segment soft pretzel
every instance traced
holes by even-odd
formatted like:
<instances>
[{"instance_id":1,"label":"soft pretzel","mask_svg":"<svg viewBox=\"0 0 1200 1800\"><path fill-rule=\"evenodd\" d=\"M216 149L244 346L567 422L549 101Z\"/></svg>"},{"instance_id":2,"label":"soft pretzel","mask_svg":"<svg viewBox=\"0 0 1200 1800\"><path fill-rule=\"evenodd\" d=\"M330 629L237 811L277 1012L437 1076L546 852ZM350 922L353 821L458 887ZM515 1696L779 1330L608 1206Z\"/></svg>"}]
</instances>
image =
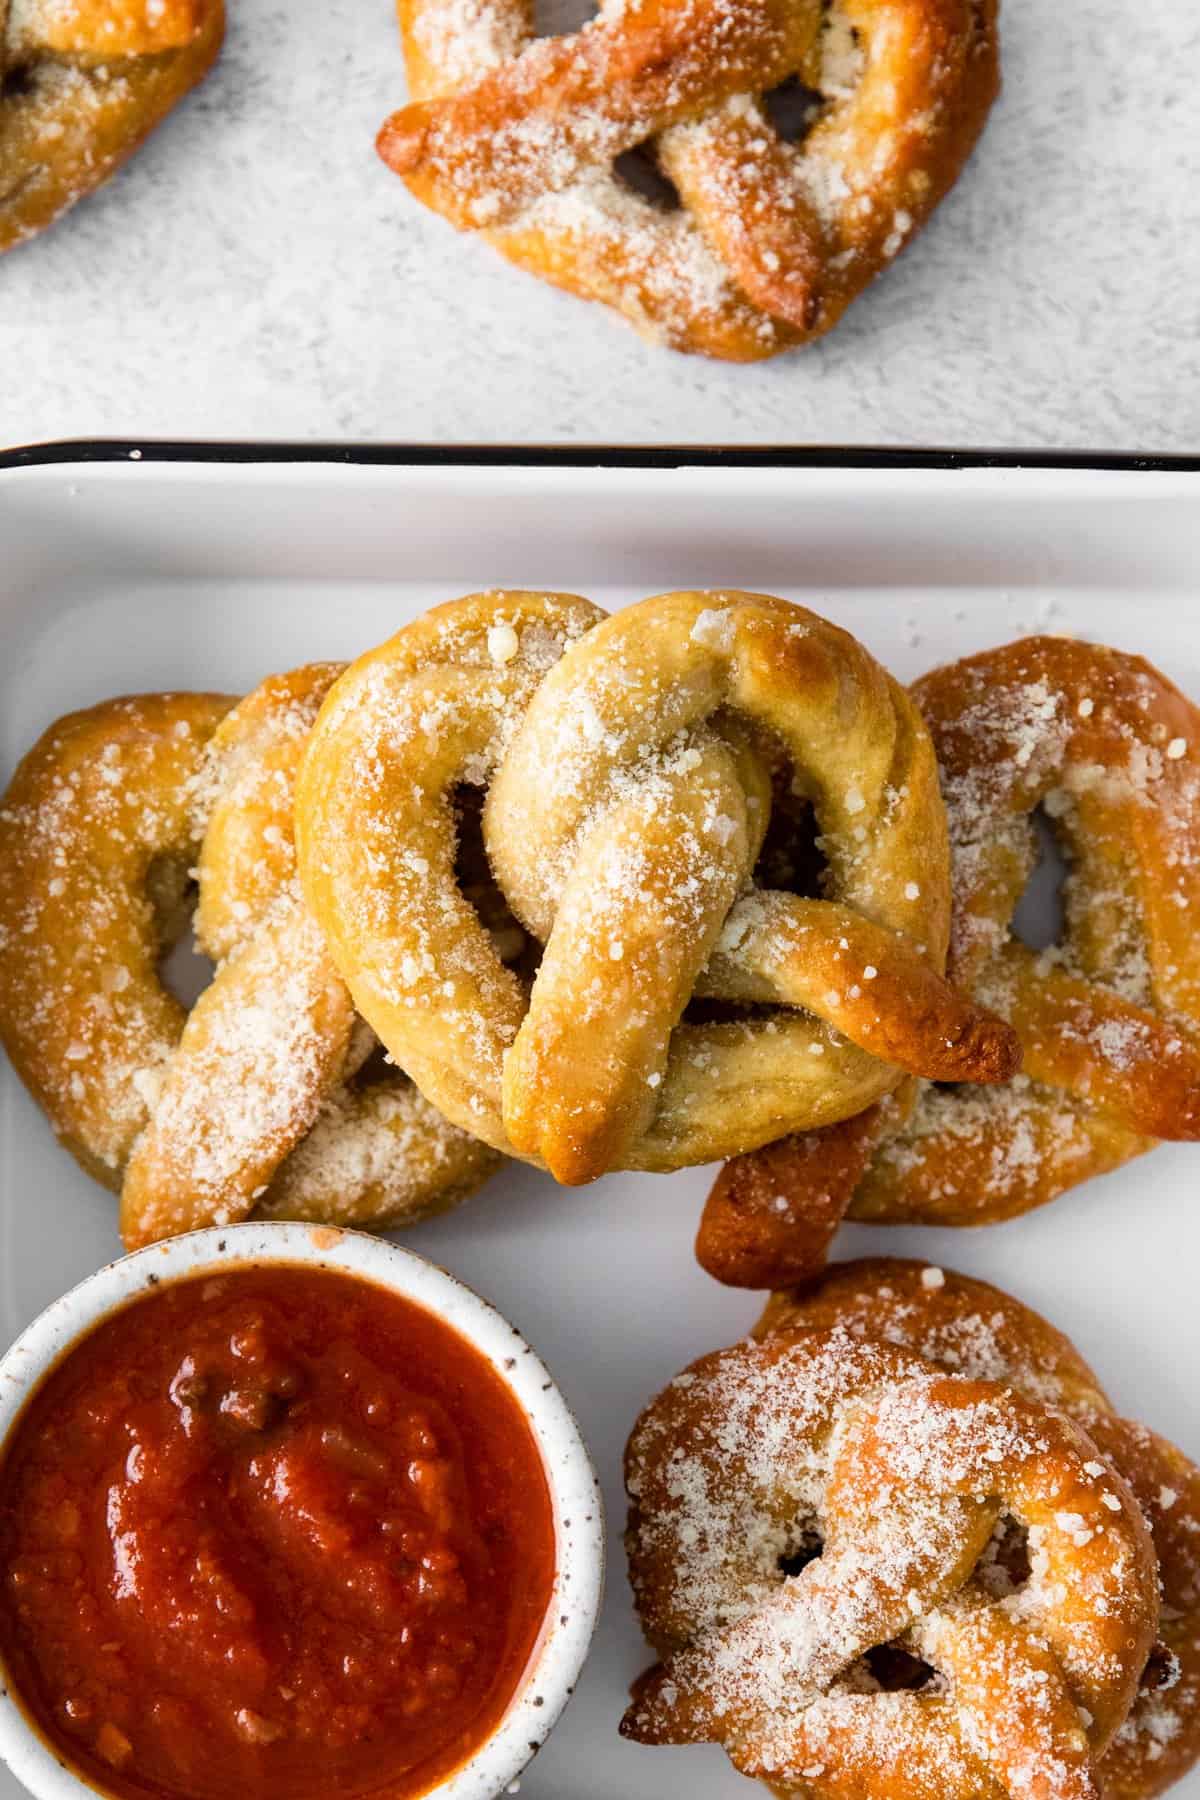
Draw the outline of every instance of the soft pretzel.
<instances>
[{"instance_id":1,"label":"soft pretzel","mask_svg":"<svg viewBox=\"0 0 1200 1800\"><path fill-rule=\"evenodd\" d=\"M1105 1800L1148 1800L1175 1782L1200 1758L1200 1470L1172 1445L1142 1425L1120 1417L1074 1346L1038 1314L989 1284L913 1261L878 1258L832 1266L806 1292L773 1294L755 1332L760 1337L797 1328L844 1329L856 1339L893 1344L969 1379L1000 1382L1067 1415L1080 1425L1134 1492L1152 1533L1161 1581L1160 1635L1144 1669L1134 1705L1098 1766L1098 1781Z\"/></svg>"},{"instance_id":2,"label":"soft pretzel","mask_svg":"<svg viewBox=\"0 0 1200 1800\"><path fill-rule=\"evenodd\" d=\"M180 693L116 699L68 716L51 726L17 768L0 810L0 1033L14 1066L67 1148L100 1182L117 1189L135 1140L148 1121L148 1092L183 1031L184 1009L158 976L161 957L187 925L184 898L197 846L189 796L208 740L234 701L225 696Z\"/></svg>"},{"instance_id":3,"label":"soft pretzel","mask_svg":"<svg viewBox=\"0 0 1200 1800\"><path fill-rule=\"evenodd\" d=\"M675 347L739 361L758 360L821 335L921 226L954 183L982 128L999 84L994 0L646 0L634 7L602 0L598 17L573 36L535 40L530 0L480 0L467 18L447 0L398 0L412 103L384 124L379 151L417 197L462 229L474 229L510 260L585 298L605 301L648 336ZM809 126L800 144L788 143L776 130L763 96L787 82L811 91ZM619 173L618 158L645 150L675 189L673 211L636 191Z\"/></svg>"},{"instance_id":4,"label":"soft pretzel","mask_svg":"<svg viewBox=\"0 0 1200 1800\"><path fill-rule=\"evenodd\" d=\"M324 1095L338 1083L347 1060L354 1014L349 996L330 961L319 930L288 882L292 837L288 824L295 762L322 696L338 672L337 665L314 665L261 686L227 716L212 741L206 776L216 788L214 815L200 852L196 936L200 947L220 962L219 971L191 1009L178 1043L157 1074L148 1125L133 1150L122 1188L121 1231L127 1249L197 1227L247 1218L285 1156L315 1123Z\"/></svg>"},{"instance_id":5,"label":"soft pretzel","mask_svg":"<svg viewBox=\"0 0 1200 1800\"><path fill-rule=\"evenodd\" d=\"M291 816L295 765L316 708L341 665L315 665L265 682L239 706L219 697L171 695L108 703L53 726L17 772L0 817L0 858L11 878L0 902L0 1029L27 1084L86 1168L122 1191L122 1232L128 1246L250 1214L382 1227L443 1209L477 1186L495 1166L495 1153L447 1124L397 1070L357 1073L372 1045L295 889ZM189 1015L162 984L157 963L188 920L185 896L194 867L199 881L198 942L221 966Z\"/></svg>"},{"instance_id":6,"label":"soft pretzel","mask_svg":"<svg viewBox=\"0 0 1200 1800\"><path fill-rule=\"evenodd\" d=\"M643 1627L662 1660L636 1682L621 1731L643 1744L719 1741L742 1773L762 1777L777 1794L814 1800L908 1796L968 1800L1007 1794L1056 1800L1096 1795L1094 1766L1123 1726L1154 1642L1158 1613L1153 1545L1131 1489L1073 1421L1002 1382L953 1374L894 1344L839 1329L780 1329L696 1361L642 1413L627 1448L630 1577ZM1015 1530L1028 1534L1029 1580L1017 1585L990 1580L995 1543Z\"/></svg>"},{"instance_id":7,"label":"soft pretzel","mask_svg":"<svg viewBox=\"0 0 1200 1800\"><path fill-rule=\"evenodd\" d=\"M264 682L227 715L212 739L197 789L197 816L204 824L198 867L197 941L220 967L189 1015L178 1045L164 1066L147 1128L133 1150L122 1191L121 1230L127 1248L213 1223L225 1224L252 1214L344 1224L389 1226L444 1209L476 1187L496 1165L495 1153L447 1124L398 1070L355 1081L373 1041L355 1022L354 1006L296 886L292 817L297 762L319 706L343 664L314 664Z\"/></svg>"},{"instance_id":8,"label":"soft pretzel","mask_svg":"<svg viewBox=\"0 0 1200 1800\"><path fill-rule=\"evenodd\" d=\"M711 1272L752 1286L797 1279L817 1265L842 1214L869 1221L974 1224L1012 1217L1147 1150L1158 1140L1200 1138L1200 966L1192 926L1200 905L1200 712L1144 659L1094 645L1047 636L1025 640L932 672L912 689L934 735L954 852L954 919L948 973L964 990L1012 1022L1024 1048L1022 1073L986 1091L909 1082L854 1125L836 1128L818 1145L782 1146L723 1171L702 1224L699 1253ZM1012 915L1038 856L1032 816L1039 807L1050 820L1068 858L1062 940L1042 952L1029 949L1012 933Z\"/></svg>"},{"instance_id":9,"label":"soft pretzel","mask_svg":"<svg viewBox=\"0 0 1200 1800\"><path fill-rule=\"evenodd\" d=\"M851 637L801 609L763 595L689 593L660 596L606 620L586 600L502 591L440 607L352 666L331 691L307 746L297 793L297 838L303 889L360 1012L440 1110L496 1147L545 1164L563 1182L587 1181L610 1167L673 1169L854 1112L896 1084L900 1065L951 1079L991 1079L1012 1067L1013 1038L1001 1024L962 1002L939 976L948 927L948 869L936 773L926 732L906 695ZM778 745L815 808L829 865L827 898L814 901L749 885L770 810L766 744ZM462 782L488 786L483 829L493 874L517 918L545 947L531 995L505 967L455 882L453 794ZM694 993L736 1008L712 1022L680 1020Z\"/></svg>"},{"instance_id":10,"label":"soft pretzel","mask_svg":"<svg viewBox=\"0 0 1200 1800\"><path fill-rule=\"evenodd\" d=\"M104 181L210 68L220 48L224 27L223 0L0 0L0 253L35 233Z\"/></svg>"}]
</instances>

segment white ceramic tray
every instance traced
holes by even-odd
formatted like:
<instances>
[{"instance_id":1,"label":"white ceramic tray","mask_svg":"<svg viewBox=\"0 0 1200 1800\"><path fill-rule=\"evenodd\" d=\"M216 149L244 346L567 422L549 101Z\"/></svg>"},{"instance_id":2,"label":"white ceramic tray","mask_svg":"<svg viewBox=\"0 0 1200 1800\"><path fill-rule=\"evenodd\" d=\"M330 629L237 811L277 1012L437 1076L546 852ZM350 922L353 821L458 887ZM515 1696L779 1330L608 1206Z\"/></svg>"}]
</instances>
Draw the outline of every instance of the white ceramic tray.
<instances>
[{"instance_id":1,"label":"white ceramic tray","mask_svg":"<svg viewBox=\"0 0 1200 1800\"><path fill-rule=\"evenodd\" d=\"M903 466L707 466L431 465L359 466L331 460L157 461L149 448L141 460L0 467L0 776L55 715L116 692L176 686L246 689L265 673L316 657L354 656L432 603L490 583L576 589L611 607L672 586L722 585L764 589L799 599L853 630L903 679L948 658L1037 629L1072 631L1145 653L1191 693L1200 695L1200 472L1181 466L1148 470ZM622 1552L621 1446L642 1403L691 1357L740 1335L757 1313L754 1297L717 1287L692 1261L691 1241L710 1173L612 1177L574 1193L514 1164L457 1214L414 1230L408 1240L478 1288L519 1324L559 1379L593 1449L608 1498L611 1553L606 1613L579 1691L556 1733L521 1781L523 1800L733 1799L754 1794L715 1749L651 1750L623 1744L615 1734L628 1682L647 1659L629 1604ZM1121 1405L1200 1454L1192 1375L1200 1360L1196 1272L1200 1257L1199 1152L1169 1148L1012 1225L971 1232L845 1230L840 1249L915 1254L991 1278L1049 1314L1095 1363ZM0 1338L11 1338L51 1297L118 1252L114 1202L73 1166L7 1068L0 1069ZM1182 1800L1200 1800L1200 1776L1175 1790ZM16 1784L0 1770L0 1800L17 1800Z\"/></svg>"}]
</instances>

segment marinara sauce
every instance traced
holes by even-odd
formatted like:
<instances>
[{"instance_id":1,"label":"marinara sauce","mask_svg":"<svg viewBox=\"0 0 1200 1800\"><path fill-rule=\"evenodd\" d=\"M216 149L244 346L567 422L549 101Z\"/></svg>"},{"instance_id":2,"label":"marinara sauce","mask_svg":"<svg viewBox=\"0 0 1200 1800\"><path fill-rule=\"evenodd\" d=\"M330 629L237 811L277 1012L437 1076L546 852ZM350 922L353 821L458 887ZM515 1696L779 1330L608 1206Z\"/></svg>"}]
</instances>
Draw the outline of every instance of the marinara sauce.
<instances>
[{"instance_id":1,"label":"marinara sauce","mask_svg":"<svg viewBox=\"0 0 1200 1800\"><path fill-rule=\"evenodd\" d=\"M336 1272L275 1265L174 1282L126 1306L74 1346L35 1392L16 1426L0 1474L0 1653L28 1711L49 1741L93 1783L119 1796L283 1797L423 1794L492 1734L528 1663L551 1597L555 1566L552 1506L539 1452L521 1408L478 1351L431 1313L368 1281Z\"/></svg>"}]
</instances>

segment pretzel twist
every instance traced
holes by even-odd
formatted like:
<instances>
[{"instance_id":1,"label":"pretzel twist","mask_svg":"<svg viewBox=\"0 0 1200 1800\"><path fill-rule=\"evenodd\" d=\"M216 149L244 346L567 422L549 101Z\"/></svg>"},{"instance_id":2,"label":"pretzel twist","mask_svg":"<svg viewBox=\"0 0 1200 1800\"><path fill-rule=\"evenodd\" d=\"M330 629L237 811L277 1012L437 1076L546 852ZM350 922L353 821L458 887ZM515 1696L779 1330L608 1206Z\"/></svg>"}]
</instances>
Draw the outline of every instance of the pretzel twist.
<instances>
[{"instance_id":1,"label":"pretzel twist","mask_svg":"<svg viewBox=\"0 0 1200 1800\"><path fill-rule=\"evenodd\" d=\"M221 967L191 1009L177 1044L158 1072L149 1121L133 1150L122 1186L121 1232L128 1248L210 1224L228 1224L247 1217L288 1153L314 1124L324 1095L338 1082L346 1062L354 1016L352 1003L328 957L318 928L290 886L291 832L287 825L296 760L321 698L338 671L336 665L317 665L265 684L232 710L215 733L199 789L216 785L215 809L207 832L197 819L199 900L195 922L197 942Z\"/></svg>"},{"instance_id":2,"label":"pretzel twist","mask_svg":"<svg viewBox=\"0 0 1200 1800\"><path fill-rule=\"evenodd\" d=\"M70 0L0 0L0 253L52 222L57 215L104 181L209 69L219 51L224 31L223 0Z\"/></svg>"},{"instance_id":3,"label":"pretzel twist","mask_svg":"<svg viewBox=\"0 0 1200 1800\"><path fill-rule=\"evenodd\" d=\"M1155 1636L1156 1574L1150 1538L1131 1491L1074 1423L994 1382L946 1375L917 1355L841 1331L774 1329L768 1337L699 1359L638 1420L627 1453L630 1572L642 1625L663 1660L637 1682L621 1731L641 1743L721 1742L741 1772L762 1777L781 1795L882 1795L921 1788L922 1771L943 1796L1022 1795L1044 1800L1095 1795L1093 1767L1125 1720ZM979 1564L1003 1520L1016 1520L1029 1534L1034 1574L1020 1592L997 1598ZM933 1678L887 1692L870 1660L889 1647L926 1666ZM797 1574L787 1568L820 1547Z\"/></svg>"},{"instance_id":4,"label":"pretzel twist","mask_svg":"<svg viewBox=\"0 0 1200 1800\"><path fill-rule=\"evenodd\" d=\"M936 670L912 689L933 733L945 793L953 854L954 919L949 964L951 979L1011 1022L1021 1039L1024 1066L1012 1082L973 1093L907 1082L869 1115L815 1145L781 1146L722 1172L701 1228L700 1257L713 1273L751 1286L800 1279L820 1262L841 1215L880 1222L983 1223L1022 1213L1168 1139L1200 1138L1200 970L1192 926L1200 899L1200 712L1145 660L1101 647L1057 638L1033 638ZM1047 814L1068 858L1061 940L1039 953L1016 939L1011 918L1039 855L1032 814Z\"/></svg>"},{"instance_id":5,"label":"pretzel twist","mask_svg":"<svg viewBox=\"0 0 1200 1800\"><path fill-rule=\"evenodd\" d=\"M611 1167L670 1169L856 1110L895 1084L898 1064L987 1080L1011 1067L1011 1034L954 994L938 974L947 934L947 867L933 760L923 725L905 695L851 637L801 609L763 595L664 595L607 619L581 599L509 592L477 595L434 611L352 666L327 699L306 751L297 797L298 848L305 894L361 1013L438 1108L497 1147L544 1163L563 1182L585 1182ZM770 810L766 741L779 745L816 811L830 868L827 900L814 901L750 885ZM491 867L516 917L545 946L531 995L505 967L456 884L453 795L463 781L488 786L483 828ZM693 994L728 1002L773 1002L780 1011L695 1023L681 1017Z\"/></svg>"},{"instance_id":6,"label":"pretzel twist","mask_svg":"<svg viewBox=\"0 0 1200 1800\"><path fill-rule=\"evenodd\" d=\"M1143 1669L1134 1704L1099 1763L1096 1776L1106 1800L1150 1800L1182 1777L1200 1758L1200 1471L1182 1452L1140 1423L1119 1417L1092 1370L1065 1336L1034 1311L985 1282L903 1259L873 1258L830 1267L803 1292L775 1292L754 1332L764 1338L798 1328L848 1331L856 1340L888 1343L970 1379L999 1382L1068 1416L1088 1434L1101 1457L1129 1483L1151 1532L1162 1587L1159 1638ZM1003 1568L993 1567L991 1578L1006 1586Z\"/></svg>"},{"instance_id":7,"label":"pretzel twist","mask_svg":"<svg viewBox=\"0 0 1200 1800\"><path fill-rule=\"evenodd\" d=\"M372 1044L295 888L291 818L296 761L317 707L341 665L316 665L265 682L238 706L219 696L169 695L106 703L53 726L20 767L0 813L0 854L9 876L0 904L0 1031L26 1083L85 1168L122 1193L121 1232L130 1248L183 1231L259 1214L340 1224L393 1225L446 1207L480 1184L496 1163L489 1149L449 1126L399 1072L357 1076ZM197 939L220 966L189 1014L164 985L158 963L188 923L187 888L198 863Z\"/></svg>"},{"instance_id":8,"label":"pretzel twist","mask_svg":"<svg viewBox=\"0 0 1200 1800\"><path fill-rule=\"evenodd\" d=\"M465 32L445 0L399 0L412 103L389 119L379 137L380 153L418 198L462 229L475 229L511 260L586 298L606 301L648 335L681 349L737 360L760 359L822 334L916 231L955 181L982 127L999 84L993 0L660 0L630 6L603 0L597 18L572 37L535 40L528 0L482 0ZM780 138L762 102L763 94L794 77L813 91L816 121L798 146ZM648 144L679 195L679 209L667 212L617 177L615 159Z\"/></svg>"}]
</instances>

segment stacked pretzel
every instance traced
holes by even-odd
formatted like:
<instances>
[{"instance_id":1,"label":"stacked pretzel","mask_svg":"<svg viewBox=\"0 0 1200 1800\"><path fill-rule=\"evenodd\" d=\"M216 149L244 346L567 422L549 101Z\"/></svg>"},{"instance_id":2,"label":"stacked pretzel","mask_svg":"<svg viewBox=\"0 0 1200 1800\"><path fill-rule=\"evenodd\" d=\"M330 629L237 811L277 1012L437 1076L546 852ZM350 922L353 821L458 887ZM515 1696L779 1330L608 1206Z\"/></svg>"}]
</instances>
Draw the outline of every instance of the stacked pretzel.
<instances>
[{"instance_id":1,"label":"stacked pretzel","mask_svg":"<svg viewBox=\"0 0 1200 1800\"><path fill-rule=\"evenodd\" d=\"M82 1164L120 1192L127 1245L257 1213L383 1226L449 1203L483 1178L500 1151L538 1162L569 1183L615 1168L674 1169L862 1113L909 1075L944 1081L996 1081L1015 1067L1014 1034L942 978L949 926L949 850L930 737L912 700L848 634L781 600L741 593L664 595L611 619L571 595L483 593L435 610L348 668L317 664L268 681L238 705L219 695L160 695L107 703L56 724L19 767L0 818L0 854L11 877L0 900L0 1025L16 1066ZM819 898L760 882L765 846L799 793L816 809L828 871ZM194 876L196 938L218 969L188 1014L159 975Z\"/></svg>"},{"instance_id":2,"label":"stacked pretzel","mask_svg":"<svg viewBox=\"0 0 1200 1800\"><path fill-rule=\"evenodd\" d=\"M882 1223L975 1224L1010 1218L1148 1150L1159 1140L1200 1138L1200 965L1193 922L1200 908L1200 711L1142 658L1062 638L1033 638L933 671L912 689L931 730L941 770L953 855L954 914L949 963L951 979L1011 1022L1022 1040L1023 1068L1012 1080L985 1091L906 1082L882 1103L832 1130L781 1142L722 1171L700 1228L700 1260L720 1278L753 1287L800 1281L818 1267L842 1215ZM1012 931L1013 914L1038 857L1034 812L1044 817L1067 857L1061 937L1042 950L1030 950Z\"/></svg>"},{"instance_id":3,"label":"stacked pretzel","mask_svg":"<svg viewBox=\"0 0 1200 1800\"><path fill-rule=\"evenodd\" d=\"M266 682L241 702L208 694L160 694L111 701L70 716L50 729L20 765L0 812L0 1029L17 1070L83 1168L121 1193L121 1229L127 1248L207 1224L226 1224L253 1214L339 1225L391 1225L445 1208L480 1184L497 1162L484 1145L449 1126L397 1069L384 1068L294 884L292 804L298 754L337 665L315 665ZM186 930L195 895L196 942L217 964L215 976L189 1013L163 982L161 960Z\"/></svg>"},{"instance_id":4,"label":"stacked pretzel","mask_svg":"<svg viewBox=\"0 0 1200 1800\"><path fill-rule=\"evenodd\" d=\"M483 593L435 610L348 669L325 702L305 754L297 792L298 853L305 896L360 1013L421 1089L454 1123L574 1184L617 1167L667 1171L860 1112L911 1071L939 1080L992 1080L1012 1072L1015 1050L1009 1028L952 990L941 976L949 924L948 850L932 746L914 703L852 637L802 609L763 595L675 593L641 603L611 618L571 595ZM464 783L483 787L487 859L506 902L541 952L532 988L504 964L456 883L454 797ZM829 870L820 899L760 886L754 876L778 778L812 797Z\"/></svg>"},{"instance_id":5,"label":"stacked pretzel","mask_svg":"<svg viewBox=\"0 0 1200 1800\"><path fill-rule=\"evenodd\" d=\"M347 668L319 663L267 681L245 700L175 693L107 703L53 726L17 771L0 818L0 1029L18 1069L82 1164L120 1192L128 1245L253 1213L385 1226L451 1203L509 1154L577 1184L614 1169L667 1170L729 1157L700 1230L701 1260L722 1278L761 1286L799 1281L819 1265L841 1215L963 1223L1011 1215L1168 1137L1200 1137L1200 970L1189 925L1200 896L1200 714L1140 659L1062 640L1032 639L936 672L908 693L846 632L786 601L740 592L663 594L610 618L576 596L492 590L435 609ZM1014 938L1010 919L1036 856L1030 815L1047 812L1071 856L1062 942L1036 953ZM197 938L218 971L189 1014L164 986L158 964L182 929L193 888Z\"/></svg>"},{"instance_id":6,"label":"stacked pretzel","mask_svg":"<svg viewBox=\"0 0 1200 1800\"><path fill-rule=\"evenodd\" d=\"M642 1624L661 1661L637 1682L622 1730L641 1743L721 1742L738 1768L787 1797L1036 1796L1038 1800L1150 1800L1200 1756L1200 1472L1167 1442L1117 1414L1071 1344L1036 1314L988 1285L911 1263L883 1260L834 1268L803 1294L776 1293L752 1339L695 1362L642 1413L627 1448L630 1571Z\"/></svg>"},{"instance_id":7,"label":"stacked pretzel","mask_svg":"<svg viewBox=\"0 0 1200 1800\"><path fill-rule=\"evenodd\" d=\"M0 0L0 253L39 230L108 177L211 66L220 47L224 28L223 0Z\"/></svg>"}]
</instances>

